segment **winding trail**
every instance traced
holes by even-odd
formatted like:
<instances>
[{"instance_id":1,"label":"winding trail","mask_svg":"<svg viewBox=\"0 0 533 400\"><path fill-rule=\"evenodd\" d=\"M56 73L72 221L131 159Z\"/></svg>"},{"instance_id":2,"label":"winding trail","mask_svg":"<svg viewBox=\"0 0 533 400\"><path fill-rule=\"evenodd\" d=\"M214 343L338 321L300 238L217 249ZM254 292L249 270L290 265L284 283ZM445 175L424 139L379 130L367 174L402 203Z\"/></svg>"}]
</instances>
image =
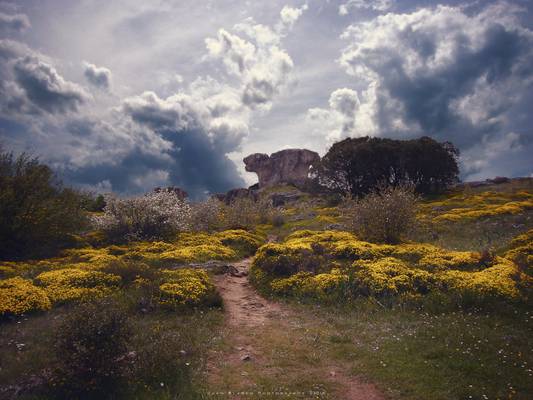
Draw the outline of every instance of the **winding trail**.
<instances>
[{"instance_id":1,"label":"winding trail","mask_svg":"<svg viewBox=\"0 0 533 400\"><path fill-rule=\"evenodd\" d=\"M208 362L208 379L212 387L229 392L244 390L250 391L254 389L260 391L261 387L256 382L267 376L275 380L277 376L282 377L288 373L280 363L273 359L274 350L264 347L265 335L285 341L282 343L291 349L292 333L296 334L297 319L290 306L266 299L259 295L248 281L248 270L252 262L251 257L232 264L232 268L225 274L216 276L214 281L223 299L226 315L225 336L232 346L214 353ZM345 372L348 368L328 359L312 365L302 365L300 373L306 374L307 368L311 376L316 376L334 390L323 395L312 395L302 394L287 398L312 399L365 400L381 400L386 399L375 386ZM245 396L227 393L223 398L231 399L264 398L255 394ZM232 387L232 383L238 384L238 388ZM297 348L292 356L297 357Z\"/></svg>"}]
</instances>

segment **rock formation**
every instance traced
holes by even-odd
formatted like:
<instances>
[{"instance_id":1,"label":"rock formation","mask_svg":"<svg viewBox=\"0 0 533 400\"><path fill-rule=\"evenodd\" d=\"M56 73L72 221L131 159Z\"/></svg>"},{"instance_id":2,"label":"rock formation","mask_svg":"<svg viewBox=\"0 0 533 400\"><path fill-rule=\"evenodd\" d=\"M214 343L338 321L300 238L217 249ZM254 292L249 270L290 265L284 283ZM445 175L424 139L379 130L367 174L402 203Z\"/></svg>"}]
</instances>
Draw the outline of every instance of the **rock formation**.
<instances>
[{"instance_id":1,"label":"rock formation","mask_svg":"<svg viewBox=\"0 0 533 400\"><path fill-rule=\"evenodd\" d=\"M160 187L155 187L153 191L157 193L164 192L174 193L179 199L184 200L188 197L188 193L184 190L178 187L174 186L170 186L162 188Z\"/></svg>"},{"instance_id":2,"label":"rock formation","mask_svg":"<svg viewBox=\"0 0 533 400\"><path fill-rule=\"evenodd\" d=\"M257 201L258 196L256 191L251 188L245 189L247 188L239 188L233 189L225 193L214 194L213 197L229 205L237 199L245 198L249 198L255 201Z\"/></svg>"},{"instance_id":3,"label":"rock formation","mask_svg":"<svg viewBox=\"0 0 533 400\"><path fill-rule=\"evenodd\" d=\"M259 188L269 187L281 184L293 184L297 186L305 184L308 179L309 168L314 163L320 160L319 155L315 152L304 149L289 149L279 151L268 156L267 154L257 153L247 156L244 160L246 172L256 172L259 180Z\"/></svg>"}]
</instances>

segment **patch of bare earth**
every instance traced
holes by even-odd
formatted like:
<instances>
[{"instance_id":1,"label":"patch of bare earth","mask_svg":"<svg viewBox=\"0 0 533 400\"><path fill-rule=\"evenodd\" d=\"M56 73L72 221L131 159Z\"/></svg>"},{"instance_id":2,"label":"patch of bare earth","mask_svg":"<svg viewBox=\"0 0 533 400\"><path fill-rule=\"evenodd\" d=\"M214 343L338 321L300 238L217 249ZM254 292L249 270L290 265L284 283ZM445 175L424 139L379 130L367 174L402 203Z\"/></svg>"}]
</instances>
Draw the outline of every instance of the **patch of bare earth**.
<instances>
[{"instance_id":1,"label":"patch of bare earth","mask_svg":"<svg viewBox=\"0 0 533 400\"><path fill-rule=\"evenodd\" d=\"M345 367L327 357L326 350L313 347L312 338L305 337L305 325L287 305L265 299L256 292L247 279L248 269L253 259L249 258L233 264L228 273L215 277L215 283L224 301L226 320L223 336L225 345L211 352L207 370L207 377L210 390L216 394L215 398L238 399L276 398L275 391L280 398L359 400L380 400L385 398L375 386L356 376L351 375Z\"/></svg>"}]
</instances>

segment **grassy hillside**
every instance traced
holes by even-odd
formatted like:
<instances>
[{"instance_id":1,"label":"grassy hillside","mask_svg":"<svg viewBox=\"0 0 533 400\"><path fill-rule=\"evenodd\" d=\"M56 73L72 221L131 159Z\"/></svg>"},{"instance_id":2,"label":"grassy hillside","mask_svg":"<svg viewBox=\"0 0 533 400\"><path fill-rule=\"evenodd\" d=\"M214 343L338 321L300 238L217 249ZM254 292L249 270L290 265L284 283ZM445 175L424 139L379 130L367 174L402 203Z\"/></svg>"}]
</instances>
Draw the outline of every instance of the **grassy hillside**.
<instances>
[{"instance_id":1,"label":"grassy hillside","mask_svg":"<svg viewBox=\"0 0 533 400\"><path fill-rule=\"evenodd\" d=\"M533 184L530 178L497 185L472 188L464 187L434 198L421 199L416 225L401 244L371 243L346 230L350 222L338 199L332 196L313 196L289 187L271 189L262 195L282 194L289 200L277 210L275 218L247 229L178 234L172 241L135 241L118 245L107 244L99 232L90 232L78 238L77 246L49 259L0 263L0 398L102 398L110 387L117 398L209 398L209 391L224 389L207 379L212 355L231 353L233 339L225 324L224 305L217 291L217 275L231 270L227 263L254 255L249 279L257 291L283 306L289 317L256 330L241 332L261 355L264 362L229 363L222 374L227 390L287 389L321 388L327 398L337 398L335 374L323 379L332 364L344 366L344 373L372 382L384 395L394 399L527 399L533 391L532 310L533 218ZM108 332L122 352L114 353L88 334L92 332ZM77 383L89 376L93 379L94 388ZM87 366L94 362L102 371L98 375ZM80 347L96 348L95 354L81 352ZM306 398L294 392L289 398ZM105 365L116 366L110 372Z\"/></svg>"}]
</instances>

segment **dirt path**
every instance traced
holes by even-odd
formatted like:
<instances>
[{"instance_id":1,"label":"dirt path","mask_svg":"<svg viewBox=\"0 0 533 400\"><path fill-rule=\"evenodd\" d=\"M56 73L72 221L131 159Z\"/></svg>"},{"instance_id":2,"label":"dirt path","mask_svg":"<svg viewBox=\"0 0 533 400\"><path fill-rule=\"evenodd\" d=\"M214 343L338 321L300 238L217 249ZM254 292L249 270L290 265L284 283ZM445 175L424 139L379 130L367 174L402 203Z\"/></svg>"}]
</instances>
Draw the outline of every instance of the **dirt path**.
<instances>
[{"instance_id":1,"label":"dirt path","mask_svg":"<svg viewBox=\"0 0 533 400\"><path fill-rule=\"evenodd\" d=\"M234 399L261 398L262 382L279 382L281 387L283 382L292 392L291 381L296 384L298 394L285 398L357 400L381 400L385 398L374 386L346 373L346 368L331 361L322 359L307 365L298 362L297 358L305 355L297 354L310 350L298 347L297 338L293 339L291 333L296 333L295 327L302 328L295 320L295 316L288 306L262 298L249 283L247 277L252 258L232 264L235 268L226 274L215 276L215 283L224 301L226 316L225 338L231 344L229 348L222 349L211 357L208 364L208 376L211 386L227 392L246 391L253 394L245 396L226 393L221 398ZM310 385L317 380L324 381L327 388L321 391L320 386L305 388L305 381L300 387L299 383L307 379ZM289 361L286 366L275 353L283 348L289 349L286 357ZM273 398L267 395L263 398ZM292 359L297 359L291 364Z\"/></svg>"}]
</instances>

